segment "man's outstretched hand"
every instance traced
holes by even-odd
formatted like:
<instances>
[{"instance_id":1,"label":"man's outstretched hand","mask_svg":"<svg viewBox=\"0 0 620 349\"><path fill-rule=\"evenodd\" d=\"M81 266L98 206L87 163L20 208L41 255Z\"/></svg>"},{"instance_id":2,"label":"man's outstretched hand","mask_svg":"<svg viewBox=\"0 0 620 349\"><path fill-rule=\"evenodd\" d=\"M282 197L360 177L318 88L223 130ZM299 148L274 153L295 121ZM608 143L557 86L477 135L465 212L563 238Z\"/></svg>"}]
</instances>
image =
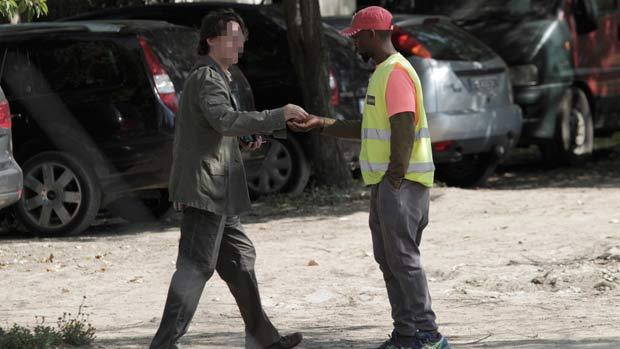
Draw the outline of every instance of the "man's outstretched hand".
<instances>
[{"instance_id":1,"label":"man's outstretched hand","mask_svg":"<svg viewBox=\"0 0 620 349\"><path fill-rule=\"evenodd\" d=\"M322 118L314 115L309 115L305 121L291 121L287 122L288 127L295 132L307 132L312 130L323 126L323 122Z\"/></svg>"},{"instance_id":2,"label":"man's outstretched hand","mask_svg":"<svg viewBox=\"0 0 620 349\"><path fill-rule=\"evenodd\" d=\"M282 109L284 109L284 113L285 119L287 123L294 122L299 122L303 123L309 116L309 114L302 108L294 104L288 104Z\"/></svg>"}]
</instances>

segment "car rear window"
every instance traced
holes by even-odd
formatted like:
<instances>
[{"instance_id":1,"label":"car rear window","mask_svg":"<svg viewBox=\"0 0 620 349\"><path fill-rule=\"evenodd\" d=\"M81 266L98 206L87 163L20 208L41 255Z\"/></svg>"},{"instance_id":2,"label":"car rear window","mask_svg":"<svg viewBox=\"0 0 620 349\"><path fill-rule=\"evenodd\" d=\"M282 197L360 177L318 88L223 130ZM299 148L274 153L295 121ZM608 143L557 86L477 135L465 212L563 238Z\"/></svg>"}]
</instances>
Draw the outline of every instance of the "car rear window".
<instances>
[{"instance_id":1,"label":"car rear window","mask_svg":"<svg viewBox=\"0 0 620 349\"><path fill-rule=\"evenodd\" d=\"M113 43L105 41L83 41L59 40L54 42L54 46L45 48L40 47L33 51L33 58L40 70L50 89L56 92L73 91L107 88L117 86L123 82L123 74L117 48ZM47 89L40 86L36 89L42 92Z\"/></svg>"},{"instance_id":2,"label":"car rear window","mask_svg":"<svg viewBox=\"0 0 620 349\"><path fill-rule=\"evenodd\" d=\"M446 21L427 21L423 23L406 26L399 28L410 34L429 51L433 59L439 60L458 61L482 61L492 59L495 55L493 51L477 39L463 30L452 24Z\"/></svg>"},{"instance_id":3,"label":"car rear window","mask_svg":"<svg viewBox=\"0 0 620 349\"><path fill-rule=\"evenodd\" d=\"M184 82L189 75L197 59L197 47L199 40L199 35L197 31L190 28L178 27L169 27L160 29L153 31L149 34L149 43L165 68L175 87L176 91L181 91L183 87Z\"/></svg>"}]
</instances>

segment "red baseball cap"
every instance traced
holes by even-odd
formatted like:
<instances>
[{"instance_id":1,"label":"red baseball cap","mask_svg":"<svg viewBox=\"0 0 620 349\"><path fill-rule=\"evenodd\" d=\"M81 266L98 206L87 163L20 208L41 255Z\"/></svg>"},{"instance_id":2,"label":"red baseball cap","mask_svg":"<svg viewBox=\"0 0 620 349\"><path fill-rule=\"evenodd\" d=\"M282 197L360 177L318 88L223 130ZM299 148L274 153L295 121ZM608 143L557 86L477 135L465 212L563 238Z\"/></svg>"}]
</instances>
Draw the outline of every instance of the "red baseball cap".
<instances>
[{"instance_id":1,"label":"red baseball cap","mask_svg":"<svg viewBox=\"0 0 620 349\"><path fill-rule=\"evenodd\" d=\"M353 17L351 25L340 32L343 36L352 36L363 30L379 30L384 31L393 30L392 20L393 18L391 13L387 10L378 6L370 6L357 12Z\"/></svg>"}]
</instances>

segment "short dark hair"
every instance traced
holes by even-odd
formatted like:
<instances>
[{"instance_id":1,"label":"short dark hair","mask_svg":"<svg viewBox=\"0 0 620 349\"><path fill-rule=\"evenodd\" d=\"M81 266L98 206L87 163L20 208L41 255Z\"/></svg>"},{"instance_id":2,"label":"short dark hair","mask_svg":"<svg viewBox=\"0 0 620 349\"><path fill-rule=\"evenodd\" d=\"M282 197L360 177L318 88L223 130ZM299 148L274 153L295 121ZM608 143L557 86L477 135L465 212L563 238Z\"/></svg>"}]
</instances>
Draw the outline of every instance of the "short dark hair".
<instances>
[{"instance_id":1,"label":"short dark hair","mask_svg":"<svg viewBox=\"0 0 620 349\"><path fill-rule=\"evenodd\" d=\"M246 39L248 38L248 30L241 16L231 9L221 9L208 13L202 20L200 34L200 41L198 47L198 55L209 55L210 49L207 39L223 35L226 33L227 27L227 23L233 21L238 23Z\"/></svg>"}]
</instances>

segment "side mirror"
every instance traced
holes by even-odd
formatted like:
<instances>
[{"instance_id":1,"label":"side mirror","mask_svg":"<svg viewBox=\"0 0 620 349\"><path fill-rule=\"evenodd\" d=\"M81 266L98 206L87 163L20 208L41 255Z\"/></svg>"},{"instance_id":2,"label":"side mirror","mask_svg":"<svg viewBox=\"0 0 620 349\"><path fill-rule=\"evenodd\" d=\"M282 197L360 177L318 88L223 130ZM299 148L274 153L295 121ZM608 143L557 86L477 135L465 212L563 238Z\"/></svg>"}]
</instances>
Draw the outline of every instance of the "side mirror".
<instances>
[{"instance_id":1,"label":"side mirror","mask_svg":"<svg viewBox=\"0 0 620 349\"><path fill-rule=\"evenodd\" d=\"M596 30L598 27L598 8L596 4L595 0L575 0L574 5L574 14L575 20L577 27L577 33L580 35L584 35Z\"/></svg>"}]
</instances>

